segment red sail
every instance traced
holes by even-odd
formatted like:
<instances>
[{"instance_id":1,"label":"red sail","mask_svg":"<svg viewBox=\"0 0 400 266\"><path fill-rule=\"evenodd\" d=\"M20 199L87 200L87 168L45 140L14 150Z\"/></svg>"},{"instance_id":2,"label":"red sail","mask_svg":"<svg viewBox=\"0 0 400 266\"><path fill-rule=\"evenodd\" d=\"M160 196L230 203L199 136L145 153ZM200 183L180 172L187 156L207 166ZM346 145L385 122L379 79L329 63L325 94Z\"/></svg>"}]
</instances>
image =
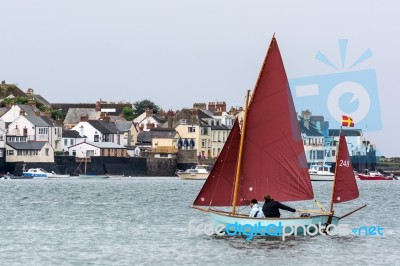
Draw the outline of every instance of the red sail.
<instances>
[{"instance_id":1,"label":"red sail","mask_svg":"<svg viewBox=\"0 0 400 266\"><path fill-rule=\"evenodd\" d=\"M233 191L238 154L240 142L240 129L238 121L236 120L226 142L207 179L193 204L199 206L232 206Z\"/></svg>"},{"instance_id":2,"label":"red sail","mask_svg":"<svg viewBox=\"0 0 400 266\"><path fill-rule=\"evenodd\" d=\"M262 200L265 194L270 194L275 200L286 201L305 200L313 198L313 191L308 170L303 144L292 97L283 63L276 39L273 38L262 67L251 100L247 114L246 130L243 151L243 158L239 192L237 205L246 205L251 198Z\"/></svg>"},{"instance_id":3,"label":"red sail","mask_svg":"<svg viewBox=\"0 0 400 266\"><path fill-rule=\"evenodd\" d=\"M347 143L344 135L340 135L339 148L337 157L336 166L335 180L333 196L333 203L339 203L349 201L355 199L359 197L359 193L355 177L353 168L348 151Z\"/></svg>"}]
</instances>

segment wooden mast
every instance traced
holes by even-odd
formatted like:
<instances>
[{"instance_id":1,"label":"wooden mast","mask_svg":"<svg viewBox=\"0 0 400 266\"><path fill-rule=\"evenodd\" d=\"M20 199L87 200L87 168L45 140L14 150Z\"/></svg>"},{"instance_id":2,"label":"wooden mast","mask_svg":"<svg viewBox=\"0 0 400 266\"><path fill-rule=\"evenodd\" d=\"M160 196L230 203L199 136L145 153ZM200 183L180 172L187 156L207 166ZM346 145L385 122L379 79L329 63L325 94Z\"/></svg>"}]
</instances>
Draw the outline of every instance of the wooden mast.
<instances>
[{"instance_id":1,"label":"wooden mast","mask_svg":"<svg viewBox=\"0 0 400 266\"><path fill-rule=\"evenodd\" d=\"M248 90L247 93L246 100L245 109L242 127L240 142L239 150L238 159L235 177L234 192L232 204L232 215L235 215L236 211L236 206L237 198L239 183L241 168L242 157L243 151L243 146L245 133L246 127L246 121L248 109L249 102L250 90Z\"/></svg>"}]
</instances>

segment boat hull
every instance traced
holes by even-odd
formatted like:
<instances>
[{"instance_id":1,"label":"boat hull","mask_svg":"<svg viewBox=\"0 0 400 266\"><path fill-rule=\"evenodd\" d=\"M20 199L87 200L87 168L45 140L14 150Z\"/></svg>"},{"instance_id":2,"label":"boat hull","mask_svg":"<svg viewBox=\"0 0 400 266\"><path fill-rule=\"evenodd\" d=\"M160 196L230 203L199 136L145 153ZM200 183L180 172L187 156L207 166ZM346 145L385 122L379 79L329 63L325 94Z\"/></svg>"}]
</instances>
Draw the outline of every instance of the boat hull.
<instances>
[{"instance_id":1,"label":"boat hull","mask_svg":"<svg viewBox=\"0 0 400 266\"><path fill-rule=\"evenodd\" d=\"M333 181L334 179L334 174L330 175L326 175L314 174L310 174L311 181Z\"/></svg>"},{"instance_id":2,"label":"boat hull","mask_svg":"<svg viewBox=\"0 0 400 266\"><path fill-rule=\"evenodd\" d=\"M80 177L78 178L83 179L106 179L110 178L109 176L105 175L88 175L82 174L78 176Z\"/></svg>"},{"instance_id":3,"label":"boat hull","mask_svg":"<svg viewBox=\"0 0 400 266\"><path fill-rule=\"evenodd\" d=\"M180 179L185 180L206 180L208 178L209 174L210 173L195 173L197 174L188 173L182 172L184 173L177 173L177 175Z\"/></svg>"},{"instance_id":4,"label":"boat hull","mask_svg":"<svg viewBox=\"0 0 400 266\"><path fill-rule=\"evenodd\" d=\"M358 178L361 180L393 180L393 177L390 177L386 176L386 177L381 175L369 176L371 175L358 174Z\"/></svg>"},{"instance_id":5,"label":"boat hull","mask_svg":"<svg viewBox=\"0 0 400 266\"><path fill-rule=\"evenodd\" d=\"M246 216L231 216L229 213L213 211L209 211L212 223L215 228L226 230L226 229L230 230L233 229L235 224L243 225L247 225L269 227L273 224L277 229L278 227L282 228L282 232L277 232L279 233L274 235L277 236L282 235L284 229L286 235L304 235L309 232L313 235L319 234L319 227L326 224L330 215L319 215L307 217L279 218L254 218ZM332 219L331 224L338 225L339 221L339 217L333 216ZM244 226L242 230L250 232L251 228ZM303 231L307 230L308 232Z\"/></svg>"}]
</instances>

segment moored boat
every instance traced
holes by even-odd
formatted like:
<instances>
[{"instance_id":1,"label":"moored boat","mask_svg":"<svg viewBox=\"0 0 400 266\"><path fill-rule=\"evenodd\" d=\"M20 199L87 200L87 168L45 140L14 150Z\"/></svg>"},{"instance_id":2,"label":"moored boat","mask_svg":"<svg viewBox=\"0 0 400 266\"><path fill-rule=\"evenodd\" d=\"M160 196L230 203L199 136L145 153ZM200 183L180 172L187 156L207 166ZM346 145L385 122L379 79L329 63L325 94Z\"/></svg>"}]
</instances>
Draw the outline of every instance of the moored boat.
<instances>
[{"instance_id":1,"label":"moored boat","mask_svg":"<svg viewBox=\"0 0 400 266\"><path fill-rule=\"evenodd\" d=\"M310 165L309 172L311 180L312 181L333 181L334 179L334 174L330 171L331 165L325 164L317 164L319 163Z\"/></svg>"},{"instance_id":2,"label":"moored boat","mask_svg":"<svg viewBox=\"0 0 400 266\"><path fill-rule=\"evenodd\" d=\"M107 179L111 177L107 175L98 175L92 174L94 175L88 174L80 174L79 177L81 179Z\"/></svg>"},{"instance_id":3,"label":"moored boat","mask_svg":"<svg viewBox=\"0 0 400 266\"><path fill-rule=\"evenodd\" d=\"M53 170L52 172L48 172L45 170L41 168L31 168L27 170L29 171L24 171L23 173L23 177L28 178L38 179L55 178L67 178L71 175L66 175L56 174Z\"/></svg>"},{"instance_id":4,"label":"moored boat","mask_svg":"<svg viewBox=\"0 0 400 266\"><path fill-rule=\"evenodd\" d=\"M378 171L369 171L366 173L358 173L358 178L361 180L392 180L394 179L393 176L386 176L381 173Z\"/></svg>"},{"instance_id":5,"label":"moored boat","mask_svg":"<svg viewBox=\"0 0 400 266\"><path fill-rule=\"evenodd\" d=\"M178 177L184 180L205 180L209 176L209 172L207 170L207 165L197 165L193 168L191 168L184 171L181 170L177 172L176 173Z\"/></svg>"}]
</instances>

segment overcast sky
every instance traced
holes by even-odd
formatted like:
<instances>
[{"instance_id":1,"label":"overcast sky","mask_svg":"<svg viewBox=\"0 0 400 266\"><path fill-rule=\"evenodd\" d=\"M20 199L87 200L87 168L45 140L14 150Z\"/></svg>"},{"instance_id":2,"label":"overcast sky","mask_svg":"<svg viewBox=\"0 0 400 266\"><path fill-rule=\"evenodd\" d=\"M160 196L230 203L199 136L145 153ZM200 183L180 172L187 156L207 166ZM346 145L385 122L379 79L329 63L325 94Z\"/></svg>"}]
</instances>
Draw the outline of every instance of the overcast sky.
<instances>
[{"instance_id":1,"label":"overcast sky","mask_svg":"<svg viewBox=\"0 0 400 266\"><path fill-rule=\"evenodd\" d=\"M381 126L366 132L366 137L376 144L381 154L388 156L400 156L400 124L397 115L400 94L397 84L399 79L400 39L397 28L400 24L399 13L400 5L395 1L332 1L329 5L324 1L242 1L226 0L178 1L174 0L118 1L84 0L10 1L0 0L0 80L17 84L23 91L32 88L52 103L94 102L100 98L107 101L136 101L148 98L166 110L192 106L193 102L226 101L228 107L242 105L246 90L254 87L267 48L274 31L279 44L289 80L351 71L347 68L369 49L371 56L350 70L355 71L372 69L376 75L377 90L371 102L379 101L380 115L369 119L381 119ZM338 43L339 39L347 39L346 59L343 65ZM316 59L318 51L339 68L334 68ZM315 115L326 104L322 99L309 108ZM328 120L333 119L325 114Z\"/></svg>"}]
</instances>

